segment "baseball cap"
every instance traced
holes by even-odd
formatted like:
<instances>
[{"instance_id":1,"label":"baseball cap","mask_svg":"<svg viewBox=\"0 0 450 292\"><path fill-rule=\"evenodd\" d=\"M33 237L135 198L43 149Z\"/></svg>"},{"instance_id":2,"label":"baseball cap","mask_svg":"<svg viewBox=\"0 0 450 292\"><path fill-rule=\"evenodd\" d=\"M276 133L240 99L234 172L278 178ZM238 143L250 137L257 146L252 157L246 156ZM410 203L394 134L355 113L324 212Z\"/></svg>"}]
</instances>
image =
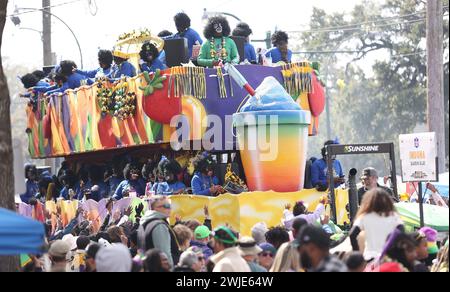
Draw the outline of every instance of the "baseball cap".
<instances>
[{"instance_id":1,"label":"baseball cap","mask_svg":"<svg viewBox=\"0 0 450 292\"><path fill-rule=\"evenodd\" d=\"M370 167L369 168L365 168L363 171L363 176L360 178L363 179L371 177L378 177L378 173L375 168Z\"/></svg>"},{"instance_id":2,"label":"baseball cap","mask_svg":"<svg viewBox=\"0 0 450 292\"><path fill-rule=\"evenodd\" d=\"M275 247L271 244L267 243L263 243L258 246L262 249L262 252L270 252L274 255L276 255L277 251Z\"/></svg>"},{"instance_id":3,"label":"baseball cap","mask_svg":"<svg viewBox=\"0 0 450 292\"><path fill-rule=\"evenodd\" d=\"M320 228L313 226L306 226L304 227L303 227L299 235L295 241L293 242L298 246L300 246L308 244L313 244L322 249L326 249L330 248L331 241L329 235L321 228Z\"/></svg>"},{"instance_id":4,"label":"baseball cap","mask_svg":"<svg viewBox=\"0 0 450 292\"><path fill-rule=\"evenodd\" d=\"M70 247L68 243L61 240L58 240L53 243L52 243L48 252L50 256L59 257L66 257L67 253L70 251Z\"/></svg>"},{"instance_id":5,"label":"baseball cap","mask_svg":"<svg viewBox=\"0 0 450 292\"><path fill-rule=\"evenodd\" d=\"M238 240L236 236L230 228L223 226L218 228L213 232L214 239L215 239L223 243L230 244L235 244L237 241ZM221 231L223 231L223 233L218 233Z\"/></svg>"},{"instance_id":6,"label":"baseball cap","mask_svg":"<svg viewBox=\"0 0 450 292\"><path fill-rule=\"evenodd\" d=\"M194 233L195 239L199 239L199 240L207 238L210 236L211 232L208 227L204 226L199 226L195 229Z\"/></svg>"}]
</instances>

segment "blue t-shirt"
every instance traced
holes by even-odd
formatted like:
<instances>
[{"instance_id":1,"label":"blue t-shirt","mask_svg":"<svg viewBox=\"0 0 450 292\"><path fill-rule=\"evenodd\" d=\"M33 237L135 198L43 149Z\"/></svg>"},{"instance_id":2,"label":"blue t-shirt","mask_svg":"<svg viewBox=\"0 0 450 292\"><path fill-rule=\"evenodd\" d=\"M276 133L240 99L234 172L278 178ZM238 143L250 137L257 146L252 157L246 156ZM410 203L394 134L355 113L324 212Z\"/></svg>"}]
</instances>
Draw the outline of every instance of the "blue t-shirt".
<instances>
[{"instance_id":1,"label":"blue t-shirt","mask_svg":"<svg viewBox=\"0 0 450 292\"><path fill-rule=\"evenodd\" d=\"M164 50L162 50L159 55L158 58L161 62L167 66L166 59L166 54Z\"/></svg>"},{"instance_id":2,"label":"blue t-shirt","mask_svg":"<svg viewBox=\"0 0 450 292\"><path fill-rule=\"evenodd\" d=\"M145 195L145 186L146 188L145 182L141 179L137 179L139 180L123 180L119 185L113 197L114 199L119 200L123 198L123 194L125 190L133 188L136 193L138 197Z\"/></svg>"},{"instance_id":3,"label":"blue t-shirt","mask_svg":"<svg viewBox=\"0 0 450 292\"><path fill-rule=\"evenodd\" d=\"M106 69L104 69L100 67L99 69L88 71L77 70L76 72L88 78L95 78L99 76L103 76L107 77L111 74L112 70L112 68L111 67Z\"/></svg>"},{"instance_id":4,"label":"blue t-shirt","mask_svg":"<svg viewBox=\"0 0 450 292\"><path fill-rule=\"evenodd\" d=\"M130 62L126 61L118 65L114 65L110 76L115 79L121 78L122 76L129 77L134 77L138 74L136 74L136 69Z\"/></svg>"},{"instance_id":5,"label":"blue t-shirt","mask_svg":"<svg viewBox=\"0 0 450 292\"><path fill-rule=\"evenodd\" d=\"M86 77L80 74L75 72L68 77L66 82L64 83L63 84L61 88L51 91L48 92L48 94L59 93L64 93L65 91L69 89L74 89L72 90L79 88L81 85L83 80L86 80Z\"/></svg>"},{"instance_id":6,"label":"blue t-shirt","mask_svg":"<svg viewBox=\"0 0 450 292\"><path fill-rule=\"evenodd\" d=\"M275 64L281 61L283 61L281 51L277 48L275 47L267 51L265 56L272 59L272 63ZM288 54L287 59L288 57L288 62L291 62L292 58L292 51L290 50L288 50Z\"/></svg>"},{"instance_id":7,"label":"blue t-shirt","mask_svg":"<svg viewBox=\"0 0 450 292\"><path fill-rule=\"evenodd\" d=\"M196 172L193 177L191 183L192 190L194 195L207 196L211 196L210 188L214 185L218 185L219 181L217 177L212 177L206 176L198 172Z\"/></svg>"},{"instance_id":8,"label":"blue t-shirt","mask_svg":"<svg viewBox=\"0 0 450 292\"><path fill-rule=\"evenodd\" d=\"M116 177L117 176L112 176L109 180L109 195L110 197L114 196L115 193L118 187L123 180L123 179Z\"/></svg>"},{"instance_id":9,"label":"blue t-shirt","mask_svg":"<svg viewBox=\"0 0 450 292\"><path fill-rule=\"evenodd\" d=\"M315 161L311 167L311 181L313 186L317 186L320 182L323 186L328 186L327 175L328 177L328 170L326 161L323 159L319 159ZM333 165L334 169L335 177L342 177L344 176L343 171L341 164L338 160L334 160ZM337 187L341 184L335 184L335 187Z\"/></svg>"},{"instance_id":10,"label":"blue t-shirt","mask_svg":"<svg viewBox=\"0 0 450 292\"><path fill-rule=\"evenodd\" d=\"M148 73L155 72L159 69L159 70L163 70L167 69L167 66L158 58L153 61L151 66L148 65L148 63L142 63L141 66L141 71L144 72L150 72Z\"/></svg>"},{"instance_id":11,"label":"blue t-shirt","mask_svg":"<svg viewBox=\"0 0 450 292\"><path fill-rule=\"evenodd\" d=\"M30 199L36 195L39 191L39 186L37 182L29 180L27 180L26 183L26 191L24 194L20 195L21 201L27 204L28 204Z\"/></svg>"},{"instance_id":12,"label":"blue t-shirt","mask_svg":"<svg viewBox=\"0 0 450 292\"><path fill-rule=\"evenodd\" d=\"M255 49L253 45L249 43L246 43L244 48L245 50L245 59L252 63L257 61L256 53Z\"/></svg>"},{"instance_id":13,"label":"blue t-shirt","mask_svg":"<svg viewBox=\"0 0 450 292\"><path fill-rule=\"evenodd\" d=\"M173 36L173 38L186 38L188 42L189 58L191 58L192 57L193 47L196 42L198 42L201 46L203 43L203 41L198 33L194 30L190 28L185 31L186 32L180 33L178 33Z\"/></svg>"},{"instance_id":14,"label":"blue t-shirt","mask_svg":"<svg viewBox=\"0 0 450 292\"><path fill-rule=\"evenodd\" d=\"M177 181L177 182L170 184L166 182L158 182L153 185L152 190L157 195L162 195L169 196L174 194L181 190L184 190L186 187L184 183Z\"/></svg>"}]
</instances>

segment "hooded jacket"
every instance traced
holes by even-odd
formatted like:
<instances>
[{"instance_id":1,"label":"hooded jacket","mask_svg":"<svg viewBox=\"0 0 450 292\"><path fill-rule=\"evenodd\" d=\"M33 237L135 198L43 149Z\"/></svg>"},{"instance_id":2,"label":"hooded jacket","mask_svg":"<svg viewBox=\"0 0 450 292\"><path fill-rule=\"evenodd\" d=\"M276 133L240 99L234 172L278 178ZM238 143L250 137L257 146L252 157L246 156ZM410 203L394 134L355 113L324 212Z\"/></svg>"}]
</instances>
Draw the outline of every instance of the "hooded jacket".
<instances>
[{"instance_id":1,"label":"hooded jacket","mask_svg":"<svg viewBox=\"0 0 450 292\"><path fill-rule=\"evenodd\" d=\"M168 217L160 212L154 211L147 211L141 219L141 226L138 232L138 237L141 245L145 245L141 248L145 250L156 248L165 253L172 268L177 264L180 255L179 246L175 234L167 222Z\"/></svg>"}]
</instances>

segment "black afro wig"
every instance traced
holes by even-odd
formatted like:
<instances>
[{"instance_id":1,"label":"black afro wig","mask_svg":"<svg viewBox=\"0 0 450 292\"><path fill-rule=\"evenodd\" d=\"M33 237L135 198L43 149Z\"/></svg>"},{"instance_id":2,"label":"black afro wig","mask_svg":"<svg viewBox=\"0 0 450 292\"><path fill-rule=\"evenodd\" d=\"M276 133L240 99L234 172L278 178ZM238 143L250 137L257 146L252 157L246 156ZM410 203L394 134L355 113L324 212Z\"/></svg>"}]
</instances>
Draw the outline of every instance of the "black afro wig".
<instances>
[{"instance_id":1,"label":"black afro wig","mask_svg":"<svg viewBox=\"0 0 450 292\"><path fill-rule=\"evenodd\" d=\"M62 61L60 64L61 71L60 71L63 75L67 77L73 74L73 69L76 68L77 68L77 66L75 62L68 60L64 60L66 61Z\"/></svg>"},{"instance_id":2,"label":"black afro wig","mask_svg":"<svg viewBox=\"0 0 450 292\"><path fill-rule=\"evenodd\" d=\"M154 175L154 171L157 167L158 166L157 163L151 160L144 164L142 170L142 177L147 181L149 181L152 176Z\"/></svg>"},{"instance_id":3,"label":"black afro wig","mask_svg":"<svg viewBox=\"0 0 450 292\"><path fill-rule=\"evenodd\" d=\"M168 37L173 35L173 33L167 30L164 30L160 32L160 34L159 32L157 36L161 38L163 38Z\"/></svg>"},{"instance_id":4,"label":"black afro wig","mask_svg":"<svg viewBox=\"0 0 450 292\"><path fill-rule=\"evenodd\" d=\"M204 173L209 169L214 169L215 167L215 163L211 156L208 154L202 153L204 154L200 154L195 157L192 162L195 170L197 172Z\"/></svg>"},{"instance_id":5,"label":"black afro wig","mask_svg":"<svg viewBox=\"0 0 450 292\"><path fill-rule=\"evenodd\" d=\"M287 33L283 31L276 31L272 36L271 40L273 45L276 46L277 46L283 43L288 43L289 37Z\"/></svg>"},{"instance_id":6,"label":"black afro wig","mask_svg":"<svg viewBox=\"0 0 450 292\"><path fill-rule=\"evenodd\" d=\"M38 172L36 166L32 164L27 164L25 167L24 171L25 173L25 178L28 179L29 179L28 173L31 171L33 173L34 173L37 178Z\"/></svg>"},{"instance_id":7,"label":"black afro wig","mask_svg":"<svg viewBox=\"0 0 450 292\"><path fill-rule=\"evenodd\" d=\"M132 173L135 174L139 174L141 173L139 169L138 165L130 163L128 163L125 167L123 171L124 178L128 180L132 179L131 178Z\"/></svg>"},{"instance_id":8,"label":"black afro wig","mask_svg":"<svg viewBox=\"0 0 450 292\"><path fill-rule=\"evenodd\" d=\"M45 78L46 78L46 74L43 71L39 70L35 70L32 74L36 76L39 80L41 80Z\"/></svg>"},{"instance_id":9,"label":"black afro wig","mask_svg":"<svg viewBox=\"0 0 450 292\"><path fill-rule=\"evenodd\" d=\"M209 18L207 25L205 26L204 33L205 38L209 40L215 36L215 31L214 26L219 23L222 27L222 34L225 38L226 37L230 36L231 30L230 26L227 19L225 17L221 16L217 16Z\"/></svg>"},{"instance_id":10,"label":"black afro wig","mask_svg":"<svg viewBox=\"0 0 450 292\"><path fill-rule=\"evenodd\" d=\"M149 59L150 56L153 56L153 60L155 60L159 55L160 54L158 50L155 45L149 42L147 42L143 44L140 52L140 57L143 61L148 62L152 62Z\"/></svg>"},{"instance_id":11,"label":"black afro wig","mask_svg":"<svg viewBox=\"0 0 450 292\"><path fill-rule=\"evenodd\" d=\"M244 37L246 38L250 36L253 32L247 23L242 22L241 21L233 31L232 34L233 36Z\"/></svg>"},{"instance_id":12,"label":"black afro wig","mask_svg":"<svg viewBox=\"0 0 450 292\"><path fill-rule=\"evenodd\" d=\"M170 173L176 176L182 171L182 169L179 163L176 160L162 159L158 165L158 172L159 174Z\"/></svg>"},{"instance_id":13,"label":"black afro wig","mask_svg":"<svg viewBox=\"0 0 450 292\"><path fill-rule=\"evenodd\" d=\"M111 51L107 50L100 50L98 54L98 58L99 62L105 65L110 66L112 65L113 61L113 56Z\"/></svg>"},{"instance_id":14,"label":"black afro wig","mask_svg":"<svg viewBox=\"0 0 450 292\"><path fill-rule=\"evenodd\" d=\"M176 14L174 18L175 23L176 27L179 32L182 32L191 27L191 20L187 14L182 12L181 12L177 14Z\"/></svg>"},{"instance_id":15,"label":"black afro wig","mask_svg":"<svg viewBox=\"0 0 450 292\"><path fill-rule=\"evenodd\" d=\"M28 89L36 86L37 84L40 80L38 77L33 74L27 74L22 77L21 76L21 81L25 88Z\"/></svg>"}]
</instances>

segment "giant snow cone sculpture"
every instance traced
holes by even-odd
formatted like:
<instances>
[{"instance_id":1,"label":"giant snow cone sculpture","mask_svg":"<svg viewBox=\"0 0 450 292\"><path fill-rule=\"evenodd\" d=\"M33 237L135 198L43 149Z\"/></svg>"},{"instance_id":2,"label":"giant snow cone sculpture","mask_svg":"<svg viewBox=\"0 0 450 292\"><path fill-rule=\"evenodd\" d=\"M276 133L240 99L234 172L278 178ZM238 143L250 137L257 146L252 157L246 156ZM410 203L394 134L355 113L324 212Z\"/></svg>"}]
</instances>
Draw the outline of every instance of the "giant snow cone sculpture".
<instances>
[{"instance_id":1,"label":"giant snow cone sculpture","mask_svg":"<svg viewBox=\"0 0 450 292\"><path fill-rule=\"evenodd\" d=\"M234 126L236 127L239 146L241 151L241 156L248 184L250 191L260 191L293 192L302 190L304 186L304 173L306 162L308 130L311 120L310 112L302 110L299 105L294 102L292 98L278 81L272 77L267 77L256 90L252 90L241 74L233 66L228 66L228 72L240 85L248 90L251 96L245 105L233 116Z\"/></svg>"}]
</instances>

